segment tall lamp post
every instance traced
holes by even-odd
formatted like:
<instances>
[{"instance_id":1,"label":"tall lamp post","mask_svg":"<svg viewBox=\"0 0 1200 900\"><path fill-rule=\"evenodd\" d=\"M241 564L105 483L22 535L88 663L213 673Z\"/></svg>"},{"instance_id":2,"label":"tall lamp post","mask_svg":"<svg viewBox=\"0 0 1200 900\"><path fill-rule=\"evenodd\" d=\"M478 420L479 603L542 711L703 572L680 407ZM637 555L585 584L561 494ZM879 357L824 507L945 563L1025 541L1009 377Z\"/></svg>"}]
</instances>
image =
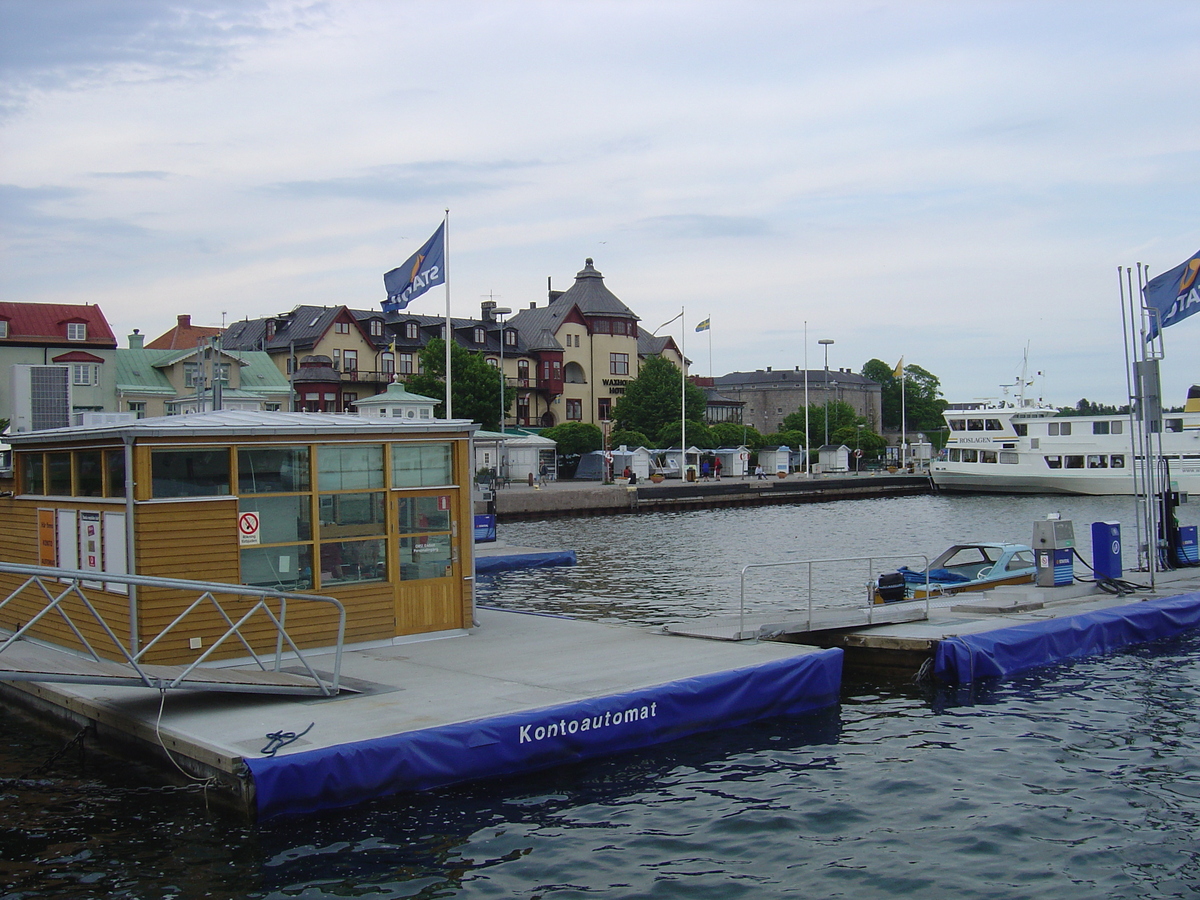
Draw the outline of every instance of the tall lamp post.
<instances>
[{"instance_id":1,"label":"tall lamp post","mask_svg":"<svg viewBox=\"0 0 1200 900\"><path fill-rule=\"evenodd\" d=\"M828 350L829 346L835 343L833 339L821 339L817 342L824 347L825 400L825 433L824 444L826 447L829 443L829 377Z\"/></svg>"},{"instance_id":2,"label":"tall lamp post","mask_svg":"<svg viewBox=\"0 0 1200 900\"><path fill-rule=\"evenodd\" d=\"M506 412L505 394L506 380L504 369L504 360L505 338L504 323L502 317L512 313L511 308L493 308L492 312L500 322L499 339L499 369L501 384L499 430L504 435Z\"/></svg>"}]
</instances>

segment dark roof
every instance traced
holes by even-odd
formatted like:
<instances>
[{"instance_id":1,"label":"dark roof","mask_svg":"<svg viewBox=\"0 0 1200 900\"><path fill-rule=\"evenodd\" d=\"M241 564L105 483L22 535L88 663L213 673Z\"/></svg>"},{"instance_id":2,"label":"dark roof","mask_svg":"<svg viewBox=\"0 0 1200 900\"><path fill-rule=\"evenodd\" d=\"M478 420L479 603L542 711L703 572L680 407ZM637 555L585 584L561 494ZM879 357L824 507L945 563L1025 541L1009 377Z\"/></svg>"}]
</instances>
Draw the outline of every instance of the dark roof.
<instances>
[{"instance_id":1,"label":"dark roof","mask_svg":"<svg viewBox=\"0 0 1200 900\"><path fill-rule=\"evenodd\" d=\"M735 372L713 378L715 386L723 388L738 388L773 385L803 387L805 380L805 370L783 370L760 370L753 372ZM871 379L857 373L831 370L828 374L829 383L836 382L840 384L878 384ZM807 370L809 385L824 385L826 374L824 369Z\"/></svg>"},{"instance_id":2,"label":"dark roof","mask_svg":"<svg viewBox=\"0 0 1200 900\"><path fill-rule=\"evenodd\" d=\"M116 349L117 341L101 309L94 305L25 303L9 301L0 301L0 317L8 321L8 337L4 339L15 343L105 347ZM86 340L68 342L66 336L66 322L81 322L86 324Z\"/></svg>"},{"instance_id":3,"label":"dark roof","mask_svg":"<svg viewBox=\"0 0 1200 900\"><path fill-rule=\"evenodd\" d=\"M602 274L594 268L592 259L588 257L585 261L585 266L576 276L574 285L551 302L550 307L561 305L565 310L574 305L585 315L612 315L622 317L630 317L636 320L637 316L605 286Z\"/></svg>"}]
</instances>

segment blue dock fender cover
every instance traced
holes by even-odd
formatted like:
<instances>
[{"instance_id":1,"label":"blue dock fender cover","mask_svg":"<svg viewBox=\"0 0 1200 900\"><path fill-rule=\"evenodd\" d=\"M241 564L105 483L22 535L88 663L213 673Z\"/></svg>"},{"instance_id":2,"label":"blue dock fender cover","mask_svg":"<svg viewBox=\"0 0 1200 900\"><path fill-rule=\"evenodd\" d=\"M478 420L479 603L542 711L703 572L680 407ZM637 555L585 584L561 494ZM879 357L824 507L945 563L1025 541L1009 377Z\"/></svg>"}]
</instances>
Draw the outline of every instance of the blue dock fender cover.
<instances>
[{"instance_id":1,"label":"blue dock fender cover","mask_svg":"<svg viewBox=\"0 0 1200 900\"><path fill-rule=\"evenodd\" d=\"M398 792L427 789L475 779L526 772L607 754L641 748L707 731L739 726L763 718L803 714L837 704L841 681L842 649L833 649L801 654L756 665L684 679L620 694L590 698L560 705L277 756L244 759L253 777L259 819L335 808Z\"/></svg>"},{"instance_id":2,"label":"blue dock fender cover","mask_svg":"<svg viewBox=\"0 0 1200 900\"><path fill-rule=\"evenodd\" d=\"M939 641L935 650L934 672L937 676L948 682L967 683L980 678L1001 677L1024 670L1064 660L1107 654L1126 647L1172 636L1200 626L1200 593L1190 593L1174 597L1142 602L1066 617L1040 621L983 633L956 636Z\"/></svg>"},{"instance_id":3,"label":"blue dock fender cover","mask_svg":"<svg viewBox=\"0 0 1200 900\"><path fill-rule=\"evenodd\" d=\"M533 553L498 555L484 555L476 556L475 563L476 574L488 574L497 572L547 567L572 566L578 564L575 550L561 550Z\"/></svg>"}]
</instances>

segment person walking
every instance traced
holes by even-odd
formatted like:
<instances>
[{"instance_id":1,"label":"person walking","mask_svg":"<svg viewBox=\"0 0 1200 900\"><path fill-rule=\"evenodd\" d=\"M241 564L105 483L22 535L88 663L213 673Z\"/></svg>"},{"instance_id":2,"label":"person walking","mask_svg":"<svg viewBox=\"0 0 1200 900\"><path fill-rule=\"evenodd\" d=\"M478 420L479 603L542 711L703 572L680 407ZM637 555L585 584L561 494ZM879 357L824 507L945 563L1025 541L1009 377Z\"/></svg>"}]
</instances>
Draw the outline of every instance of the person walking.
<instances>
[{"instance_id":1,"label":"person walking","mask_svg":"<svg viewBox=\"0 0 1200 900\"><path fill-rule=\"evenodd\" d=\"M715 480L719 481L721 480L722 462L719 456L715 458L714 465Z\"/></svg>"}]
</instances>

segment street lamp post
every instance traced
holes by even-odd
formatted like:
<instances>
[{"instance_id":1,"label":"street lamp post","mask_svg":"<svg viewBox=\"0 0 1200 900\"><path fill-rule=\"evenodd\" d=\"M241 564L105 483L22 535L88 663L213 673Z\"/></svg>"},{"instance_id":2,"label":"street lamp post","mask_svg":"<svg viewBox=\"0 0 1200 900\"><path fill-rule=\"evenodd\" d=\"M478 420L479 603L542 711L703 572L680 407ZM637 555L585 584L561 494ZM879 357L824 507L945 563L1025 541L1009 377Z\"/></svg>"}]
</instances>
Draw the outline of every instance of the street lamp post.
<instances>
[{"instance_id":1,"label":"street lamp post","mask_svg":"<svg viewBox=\"0 0 1200 900\"><path fill-rule=\"evenodd\" d=\"M829 377L828 350L829 346L836 342L831 339L821 339L817 342L824 347L825 398L825 432L824 445L829 445Z\"/></svg>"}]
</instances>

